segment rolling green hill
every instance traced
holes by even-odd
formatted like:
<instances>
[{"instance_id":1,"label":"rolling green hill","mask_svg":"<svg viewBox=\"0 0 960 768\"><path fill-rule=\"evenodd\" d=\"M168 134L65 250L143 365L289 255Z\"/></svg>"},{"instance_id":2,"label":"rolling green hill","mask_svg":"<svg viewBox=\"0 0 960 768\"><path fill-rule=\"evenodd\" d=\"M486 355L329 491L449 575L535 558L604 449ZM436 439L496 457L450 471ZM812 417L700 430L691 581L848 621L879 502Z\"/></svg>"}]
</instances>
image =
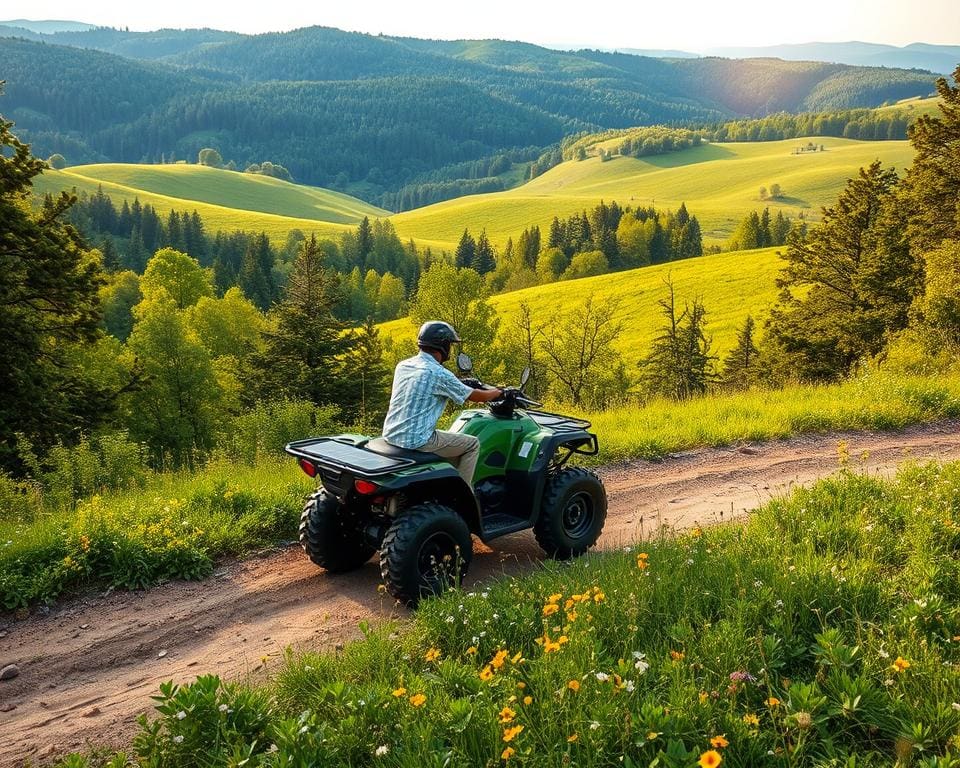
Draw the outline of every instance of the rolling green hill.
<instances>
[{"instance_id":1,"label":"rolling green hill","mask_svg":"<svg viewBox=\"0 0 960 768\"><path fill-rule=\"evenodd\" d=\"M745 214L767 205L795 218L802 212L805 218L817 219L820 207L832 202L848 178L877 158L902 170L912 161L913 149L907 141L870 142L818 137L813 140L826 150L796 155L792 150L807 143L806 138L774 142L709 144L671 154L641 158L615 157L603 163L598 157L565 162L524 185L505 192L462 198L395 215L392 219L402 237L456 243L465 227L476 233L485 228L492 242L501 244L527 226L537 223L544 232L555 214L563 217L592 207L602 199L626 205L676 209L682 201L701 222L705 244L723 244ZM779 183L786 197L778 201L761 201L758 189Z\"/></svg>"},{"instance_id":2,"label":"rolling green hill","mask_svg":"<svg viewBox=\"0 0 960 768\"><path fill-rule=\"evenodd\" d=\"M782 263L775 249L725 253L600 276L550 284L494 296L490 301L505 326L523 301L527 303L538 319L546 319L554 313L578 304L591 295L599 302L618 301L617 319L623 323L623 330L615 345L630 366L649 352L650 345L663 321L657 301L666 295L664 280L669 277L673 281L679 306L699 296L708 310L707 330L714 338L713 351L722 356L735 346L736 331L749 313L761 324L777 296L775 280ZM383 335L406 347L413 348L416 328L407 318L380 325Z\"/></svg>"},{"instance_id":3,"label":"rolling green hill","mask_svg":"<svg viewBox=\"0 0 960 768\"><path fill-rule=\"evenodd\" d=\"M807 143L806 138L774 142L707 144L675 153L643 158L615 157L603 163L598 157L563 163L535 179L510 191L465 197L390 216L401 239L413 238L421 246L453 250L465 227L476 235L484 228L494 245L503 245L509 237L516 238L524 228L536 224L545 232L555 214L563 217L594 207L601 199L626 205L676 209L682 201L701 222L705 244L724 244L745 214L767 205L795 219L802 213L809 222L818 219L820 207L832 202L848 178L877 158L902 170L911 162L913 150L907 141L870 142L818 137L813 140L826 151L794 154L794 149ZM184 164L160 166L103 164L45 172L36 185L40 193L74 186L93 194L99 185L117 202L135 197L164 213L170 209L198 211L210 229L265 231L274 241L282 241L293 227L332 238L364 217L389 216L387 212L345 195L259 176ZM776 201L759 199L759 188L778 182L786 196Z\"/></svg>"},{"instance_id":4,"label":"rolling green hill","mask_svg":"<svg viewBox=\"0 0 960 768\"><path fill-rule=\"evenodd\" d=\"M307 234L335 238L344 231L355 226L365 215L374 218L386 216L388 212L346 195L328 190L294 184L263 176L226 171L195 165L143 165L102 164L73 167L62 171L48 170L35 180L34 189L40 194L74 188L92 195L100 188L119 206L124 199L131 203L136 197L141 203L153 205L162 216L172 210L198 212L211 232L242 230L264 232L276 243L282 243L291 229L299 229Z\"/></svg>"}]
</instances>

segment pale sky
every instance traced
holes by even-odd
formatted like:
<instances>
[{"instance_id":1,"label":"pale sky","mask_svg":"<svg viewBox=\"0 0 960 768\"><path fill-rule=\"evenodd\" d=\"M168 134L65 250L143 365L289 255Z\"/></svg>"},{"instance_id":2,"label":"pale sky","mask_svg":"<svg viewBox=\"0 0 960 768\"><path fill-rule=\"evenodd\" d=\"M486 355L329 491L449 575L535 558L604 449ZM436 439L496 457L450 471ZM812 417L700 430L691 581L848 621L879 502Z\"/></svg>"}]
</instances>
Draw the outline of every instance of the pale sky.
<instances>
[{"instance_id":1,"label":"pale sky","mask_svg":"<svg viewBox=\"0 0 960 768\"><path fill-rule=\"evenodd\" d=\"M679 49L700 52L712 47L768 45L817 41L833 42L855 40L902 46L914 42L960 45L960 5L957 0L804 0L794 3L747 0L611 0L596 3L541 0L343 0L253 2L213 0L164 0L160 2L120 3L113 0L87 0L81 3L62 0L29 0L16 6L18 15L31 19L65 19L137 30L207 27L250 33L287 30L312 25L331 26L350 31L442 39L508 39L560 47L635 48Z\"/></svg>"}]
</instances>

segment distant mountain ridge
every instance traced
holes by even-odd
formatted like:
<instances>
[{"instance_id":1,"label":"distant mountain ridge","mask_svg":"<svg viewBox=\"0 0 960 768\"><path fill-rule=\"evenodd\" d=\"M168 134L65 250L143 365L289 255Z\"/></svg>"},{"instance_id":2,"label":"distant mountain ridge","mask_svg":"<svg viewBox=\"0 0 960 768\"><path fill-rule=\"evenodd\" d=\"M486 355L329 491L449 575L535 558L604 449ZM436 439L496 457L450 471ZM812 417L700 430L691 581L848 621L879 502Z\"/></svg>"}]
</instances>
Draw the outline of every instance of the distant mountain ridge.
<instances>
[{"instance_id":1,"label":"distant mountain ridge","mask_svg":"<svg viewBox=\"0 0 960 768\"><path fill-rule=\"evenodd\" d=\"M4 26L23 29L36 34L50 34L62 32L79 32L96 29L96 25L76 21L58 20L39 20L35 21L24 19L17 19L6 21L0 21L0 26Z\"/></svg>"},{"instance_id":2,"label":"distant mountain ridge","mask_svg":"<svg viewBox=\"0 0 960 768\"><path fill-rule=\"evenodd\" d=\"M922 43L915 43L902 47L856 41L838 43L815 42L758 47L721 47L709 49L708 54L733 58L772 57L793 61L819 61L860 66L920 69L942 74L951 74L960 63L960 45L938 45Z\"/></svg>"},{"instance_id":3,"label":"distant mountain ridge","mask_svg":"<svg viewBox=\"0 0 960 768\"><path fill-rule=\"evenodd\" d=\"M283 33L243 35L212 30L163 30L143 33L104 28L29 36L10 28L0 31L0 77L7 82L0 109L40 156L61 152L70 164L108 161L154 163L196 157L200 148L213 147L241 169L267 160L287 167L298 182L337 189L380 204L405 186L457 182L456 189L496 190L498 175L543 156L548 168L562 138L578 132L656 124L687 126L786 111L814 112L872 106L932 92L933 73L770 59L657 58L593 50L557 51L526 43L492 40L443 41L368 35L318 26Z\"/></svg>"}]
</instances>

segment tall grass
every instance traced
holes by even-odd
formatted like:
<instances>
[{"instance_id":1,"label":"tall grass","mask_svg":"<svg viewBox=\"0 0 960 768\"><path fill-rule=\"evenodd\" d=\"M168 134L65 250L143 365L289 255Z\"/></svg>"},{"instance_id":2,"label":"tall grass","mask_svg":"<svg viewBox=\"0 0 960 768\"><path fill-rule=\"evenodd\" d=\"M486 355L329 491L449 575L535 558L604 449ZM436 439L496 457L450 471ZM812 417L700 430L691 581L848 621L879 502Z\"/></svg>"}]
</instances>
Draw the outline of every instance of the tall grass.
<instances>
[{"instance_id":1,"label":"tall grass","mask_svg":"<svg viewBox=\"0 0 960 768\"><path fill-rule=\"evenodd\" d=\"M183 765L316 766L717 766L957 766L960 756L960 464L905 467L892 482L841 471L838 476L764 506L745 523L661 536L630 551L591 555L570 564L549 564L533 573L494 582L478 593L454 592L422 604L409 628L377 630L338 653L289 656L270 685L256 689L204 677L188 687L163 686L157 716L135 740L133 762L158 768ZM88 765L76 755L66 765Z\"/></svg>"},{"instance_id":2,"label":"tall grass","mask_svg":"<svg viewBox=\"0 0 960 768\"><path fill-rule=\"evenodd\" d=\"M104 462L85 444L65 453L59 467L43 476L48 486L0 477L0 606L9 609L52 600L66 591L94 583L137 589L169 578L202 578L219 557L239 555L278 540L294 538L302 498L313 485L292 460L276 454L283 443L296 438L337 431L332 412L291 403L262 406L237 420L215 460L196 473L156 473L137 478L131 489L104 492L76 500L76 488L95 489L87 476L102 477L109 468L124 482L132 475L120 471L123 461ZM590 415L601 446L599 455L589 460L595 464L660 457L678 450L832 430L894 429L918 422L960 417L960 376L910 377L874 373L834 386L791 386L782 390L723 394L683 403L660 401L643 406L622 406ZM105 455L123 457L131 450L127 442L109 441Z\"/></svg>"}]
</instances>

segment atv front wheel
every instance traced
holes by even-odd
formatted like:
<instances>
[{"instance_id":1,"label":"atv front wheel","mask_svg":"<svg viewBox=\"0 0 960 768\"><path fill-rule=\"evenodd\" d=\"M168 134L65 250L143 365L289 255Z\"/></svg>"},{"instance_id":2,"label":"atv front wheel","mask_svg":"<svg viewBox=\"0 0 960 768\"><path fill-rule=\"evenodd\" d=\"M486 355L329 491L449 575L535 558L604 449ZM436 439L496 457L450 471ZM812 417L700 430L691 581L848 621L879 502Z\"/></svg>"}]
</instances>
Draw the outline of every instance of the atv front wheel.
<instances>
[{"instance_id":1,"label":"atv front wheel","mask_svg":"<svg viewBox=\"0 0 960 768\"><path fill-rule=\"evenodd\" d=\"M358 568L368 561L376 549L366 540L362 528L361 519L353 516L347 508L321 488L307 499L302 512L299 529L299 538L301 545L311 561L333 573L344 572Z\"/></svg>"},{"instance_id":2,"label":"atv front wheel","mask_svg":"<svg viewBox=\"0 0 960 768\"><path fill-rule=\"evenodd\" d=\"M422 597L441 593L446 588L459 586L467 570L472 557L472 544L469 530L463 519L449 507L426 501L412 506L396 519L386 533L380 551L381 576L390 594L407 605L415 606Z\"/></svg>"},{"instance_id":3,"label":"atv front wheel","mask_svg":"<svg viewBox=\"0 0 960 768\"><path fill-rule=\"evenodd\" d=\"M567 467L556 473L547 480L539 516L534 527L534 533L538 543L548 556L558 559L569 559L582 554L596 543L604 524L607 508L606 492L602 483L596 474L585 469Z\"/></svg>"}]
</instances>

